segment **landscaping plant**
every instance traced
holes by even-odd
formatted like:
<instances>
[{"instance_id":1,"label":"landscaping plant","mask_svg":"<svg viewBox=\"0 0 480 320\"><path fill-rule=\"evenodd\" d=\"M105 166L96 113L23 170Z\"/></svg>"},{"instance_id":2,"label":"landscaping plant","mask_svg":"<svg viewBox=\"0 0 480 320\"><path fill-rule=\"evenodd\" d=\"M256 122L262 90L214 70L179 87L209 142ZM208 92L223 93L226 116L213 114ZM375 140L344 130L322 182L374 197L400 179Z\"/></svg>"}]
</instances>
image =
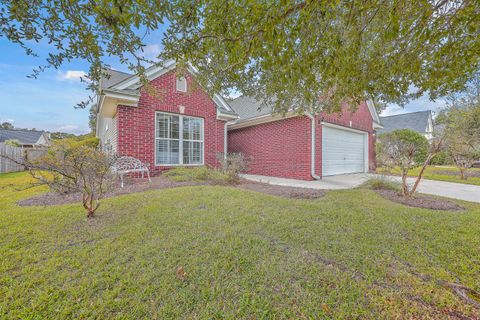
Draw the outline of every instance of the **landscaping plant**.
<instances>
[{"instance_id":1,"label":"landscaping plant","mask_svg":"<svg viewBox=\"0 0 480 320\"><path fill-rule=\"evenodd\" d=\"M468 170L475 162L480 160L480 73L469 85L463 93L449 97L449 104L447 108L441 112L436 122L444 126L445 143L446 149L459 171L462 180L467 180L468 176Z\"/></svg>"},{"instance_id":2,"label":"landscaping plant","mask_svg":"<svg viewBox=\"0 0 480 320\"><path fill-rule=\"evenodd\" d=\"M223 173L229 176L232 181L238 180L239 174L248 170L250 163L252 159L246 156L242 153L229 153L225 154L221 153L217 155L218 162L220 162Z\"/></svg>"},{"instance_id":3,"label":"landscaping plant","mask_svg":"<svg viewBox=\"0 0 480 320\"><path fill-rule=\"evenodd\" d=\"M44 184L49 186L51 190L57 193L80 193L82 204L87 213L87 218L93 218L95 211L100 207L100 201L108 190L113 186L114 178L111 169L116 159L112 156L105 154L97 148L92 147L87 144L73 144L67 141L58 141L51 146L45 155L34 161L25 160L22 164L26 167L39 184Z\"/></svg>"}]
</instances>

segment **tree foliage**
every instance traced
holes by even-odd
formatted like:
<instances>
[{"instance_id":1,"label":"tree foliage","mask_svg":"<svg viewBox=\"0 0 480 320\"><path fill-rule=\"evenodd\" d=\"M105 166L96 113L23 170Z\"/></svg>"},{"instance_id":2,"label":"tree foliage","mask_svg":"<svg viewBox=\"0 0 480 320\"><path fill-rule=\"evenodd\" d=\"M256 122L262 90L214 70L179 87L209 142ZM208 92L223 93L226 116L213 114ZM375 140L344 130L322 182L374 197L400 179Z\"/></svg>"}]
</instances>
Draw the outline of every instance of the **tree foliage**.
<instances>
[{"instance_id":1,"label":"tree foliage","mask_svg":"<svg viewBox=\"0 0 480 320\"><path fill-rule=\"evenodd\" d=\"M416 167L425 166L429 163L431 159L438 150L433 148L429 148L428 140L424 136L417 132L407 129L402 129L379 135L376 146L377 150L377 160L379 165L391 169L398 167L400 170L402 178L402 195L409 196L413 194L416 188L408 189L407 179L409 171Z\"/></svg>"},{"instance_id":2,"label":"tree foliage","mask_svg":"<svg viewBox=\"0 0 480 320\"><path fill-rule=\"evenodd\" d=\"M354 1L314 1L310 0L256 1L205 0L201 1L106 0L96 1L24 0L5 0L0 3L0 35L22 46L28 54L35 55L34 46L40 41L49 43L52 49L46 63L34 71L34 77L46 67L58 68L65 62L77 58L84 59L90 63L90 88L95 91L106 56L116 56L132 70L142 75L146 63L152 62L142 56L144 36L164 25L167 29L160 40L163 50L157 58L161 62L171 59L181 62L190 61L197 69L199 82L209 91L227 94L233 90L253 96L273 105L276 111L283 112L291 108L322 110L337 110L342 103L356 104L368 98L374 98L379 101L404 103L410 98L426 93L433 99L461 89L479 67L480 39L480 3L474 0L424 0L412 1L376 0Z\"/></svg>"},{"instance_id":3,"label":"tree foliage","mask_svg":"<svg viewBox=\"0 0 480 320\"><path fill-rule=\"evenodd\" d=\"M468 169L472 166L474 162L480 160L480 78L478 74L476 79L470 83L466 90L460 94L455 95L449 98L449 104L447 108L441 112L437 118L437 122L444 127L443 129L445 137L445 147L453 161L458 168L462 179L467 179L468 175Z\"/></svg>"},{"instance_id":4,"label":"tree foliage","mask_svg":"<svg viewBox=\"0 0 480 320\"><path fill-rule=\"evenodd\" d=\"M4 122L0 124L0 129L6 129L13 130L14 128L13 124L9 122Z\"/></svg>"}]
</instances>

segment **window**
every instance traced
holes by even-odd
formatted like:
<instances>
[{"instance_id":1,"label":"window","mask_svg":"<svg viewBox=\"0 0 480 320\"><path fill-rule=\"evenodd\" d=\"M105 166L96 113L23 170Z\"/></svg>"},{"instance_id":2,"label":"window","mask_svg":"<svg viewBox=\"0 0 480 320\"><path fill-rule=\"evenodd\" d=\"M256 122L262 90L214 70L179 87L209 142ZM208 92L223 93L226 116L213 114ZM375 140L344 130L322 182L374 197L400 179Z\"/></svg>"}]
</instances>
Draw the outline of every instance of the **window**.
<instances>
[{"instance_id":1,"label":"window","mask_svg":"<svg viewBox=\"0 0 480 320\"><path fill-rule=\"evenodd\" d=\"M156 150L156 165L199 165L203 164L204 132L204 124L202 118L191 117L179 115L163 113L156 113L156 120L155 146Z\"/></svg>"},{"instance_id":2,"label":"window","mask_svg":"<svg viewBox=\"0 0 480 320\"><path fill-rule=\"evenodd\" d=\"M177 77L176 80L176 90L182 92L187 92L187 81L185 77Z\"/></svg>"}]
</instances>

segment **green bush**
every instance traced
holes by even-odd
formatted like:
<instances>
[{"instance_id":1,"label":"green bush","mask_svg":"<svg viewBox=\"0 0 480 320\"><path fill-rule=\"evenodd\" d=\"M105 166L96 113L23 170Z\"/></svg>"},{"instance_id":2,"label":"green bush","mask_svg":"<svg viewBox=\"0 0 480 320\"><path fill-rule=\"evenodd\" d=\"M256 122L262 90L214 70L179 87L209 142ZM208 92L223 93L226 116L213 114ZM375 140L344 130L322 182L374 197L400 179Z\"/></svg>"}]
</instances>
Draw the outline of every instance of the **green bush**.
<instances>
[{"instance_id":1,"label":"green bush","mask_svg":"<svg viewBox=\"0 0 480 320\"><path fill-rule=\"evenodd\" d=\"M171 179L171 180L179 182L193 181L198 182L208 182L218 184L229 184L234 183L230 176L217 169L211 169L204 166L199 167L179 167L171 169L163 173L163 174Z\"/></svg>"},{"instance_id":2,"label":"green bush","mask_svg":"<svg viewBox=\"0 0 480 320\"><path fill-rule=\"evenodd\" d=\"M432 165L444 165L449 164L447 151L441 151L435 155L432 159L430 163Z\"/></svg>"},{"instance_id":3,"label":"green bush","mask_svg":"<svg viewBox=\"0 0 480 320\"><path fill-rule=\"evenodd\" d=\"M77 148L83 146L93 148L97 148L99 145L100 140L96 137L88 137L80 140L76 138L70 138L62 139L54 141L54 144L58 144L67 145L71 148Z\"/></svg>"}]
</instances>

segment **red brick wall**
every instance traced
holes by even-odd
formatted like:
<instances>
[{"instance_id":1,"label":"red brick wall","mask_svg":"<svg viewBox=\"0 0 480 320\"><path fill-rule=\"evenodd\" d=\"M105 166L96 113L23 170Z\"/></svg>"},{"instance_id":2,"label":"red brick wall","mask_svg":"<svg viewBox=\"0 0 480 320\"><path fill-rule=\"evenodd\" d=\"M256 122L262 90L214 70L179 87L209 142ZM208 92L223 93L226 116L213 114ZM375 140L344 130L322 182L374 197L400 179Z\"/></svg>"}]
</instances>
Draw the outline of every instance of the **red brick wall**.
<instances>
[{"instance_id":1,"label":"red brick wall","mask_svg":"<svg viewBox=\"0 0 480 320\"><path fill-rule=\"evenodd\" d=\"M312 180L311 173L311 120L306 116L287 119L229 131L228 136L228 146L229 152L241 152L254 158L250 167L249 173L263 175L308 180ZM322 114L316 117L316 157L315 170L317 175L321 176L322 158L322 127L320 123L322 121L369 132L369 167L374 169L375 159L374 139L372 127L372 119L366 103L362 103L355 112L350 112L346 106L341 113L333 114Z\"/></svg>"},{"instance_id":2,"label":"red brick wall","mask_svg":"<svg viewBox=\"0 0 480 320\"><path fill-rule=\"evenodd\" d=\"M308 180L312 179L310 173L311 146L310 119L306 117L295 117L259 125L228 131L228 146L229 152L240 152L253 158L250 167L249 173L263 175Z\"/></svg>"},{"instance_id":3,"label":"red brick wall","mask_svg":"<svg viewBox=\"0 0 480 320\"><path fill-rule=\"evenodd\" d=\"M170 167L155 166L154 155L155 139L155 111L162 111L180 114L180 105L185 107L184 115L204 118L204 161L205 165L214 167L219 165L215 155L224 152L224 122L216 119L216 105L208 95L199 88L192 90L192 77L187 74L188 88L189 92L185 93L176 91L176 78L173 70L152 81L151 85L158 90L160 96L154 97L142 90L138 107L118 106L118 154L136 157L145 163L149 163L152 174L156 174Z\"/></svg>"}]
</instances>

